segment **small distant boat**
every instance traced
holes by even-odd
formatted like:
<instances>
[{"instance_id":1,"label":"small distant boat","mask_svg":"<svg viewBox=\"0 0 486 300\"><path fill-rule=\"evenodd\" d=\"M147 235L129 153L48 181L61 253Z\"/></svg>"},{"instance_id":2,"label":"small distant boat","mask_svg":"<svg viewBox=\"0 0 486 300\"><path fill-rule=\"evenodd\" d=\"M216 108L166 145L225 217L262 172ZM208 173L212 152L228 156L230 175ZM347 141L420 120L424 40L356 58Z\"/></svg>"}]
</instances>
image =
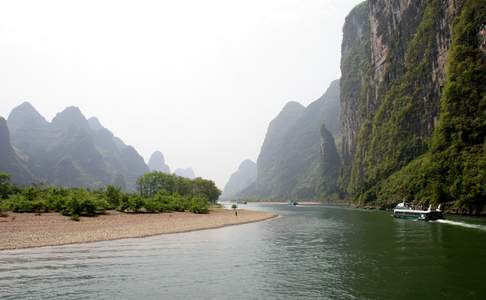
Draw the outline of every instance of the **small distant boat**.
<instances>
[{"instance_id":1,"label":"small distant boat","mask_svg":"<svg viewBox=\"0 0 486 300\"><path fill-rule=\"evenodd\" d=\"M441 210L440 204L437 209L433 210L431 204L427 210L417 210L413 209L404 202L402 202L395 207L393 216L396 218L411 219L429 221L433 220L444 219L443 214Z\"/></svg>"},{"instance_id":2,"label":"small distant boat","mask_svg":"<svg viewBox=\"0 0 486 300\"><path fill-rule=\"evenodd\" d=\"M297 206L299 203L295 201L289 201L288 204L290 206Z\"/></svg>"}]
</instances>

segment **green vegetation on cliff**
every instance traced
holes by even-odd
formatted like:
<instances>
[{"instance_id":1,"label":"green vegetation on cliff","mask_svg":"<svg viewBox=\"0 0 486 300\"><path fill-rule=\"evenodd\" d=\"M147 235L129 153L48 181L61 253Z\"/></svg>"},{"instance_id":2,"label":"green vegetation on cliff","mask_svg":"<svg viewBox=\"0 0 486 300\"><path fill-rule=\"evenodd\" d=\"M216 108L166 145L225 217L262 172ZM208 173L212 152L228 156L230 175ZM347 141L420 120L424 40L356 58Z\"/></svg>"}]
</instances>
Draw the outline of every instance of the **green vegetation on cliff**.
<instances>
[{"instance_id":1,"label":"green vegetation on cliff","mask_svg":"<svg viewBox=\"0 0 486 300\"><path fill-rule=\"evenodd\" d=\"M365 106L369 88L367 83L370 81L370 41L369 37L370 33L369 10L367 2L364 2L354 8L347 17L343 30L342 54L341 63L342 76L340 82L341 121L343 124L343 141L341 147L341 153L343 162L339 179L339 188L345 192L350 192L349 183L351 175L355 135L356 127L362 120L366 118L367 110ZM362 125L362 131L367 130L368 126Z\"/></svg>"},{"instance_id":2,"label":"green vegetation on cliff","mask_svg":"<svg viewBox=\"0 0 486 300\"><path fill-rule=\"evenodd\" d=\"M376 78L373 91L369 91L368 82L360 83L363 95L356 95L359 99L358 111L363 112L361 126L358 130L356 141L356 149L351 168L351 172L348 184L348 191L352 194L360 196L362 192L367 190L406 165L412 160L427 150L430 133L427 125L435 114L432 78L433 62L433 57L436 53L435 31L439 23L437 1L430 1L421 16L414 17L413 21L419 20L417 30L412 34L413 23L400 25L408 28L408 33L396 34L397 42L391 44L385 63L383 79L378 85ZM348 72L361 75L366 81L370 80L369 67L365 58L360 58L362 70L349 69ZM362 55L368 55L368 50L356 49ZM343 68L348 67L348 58L343 61ZM348 84L356 84L356 80L347 80ZM373 99L376 93L377 99ZM356 54L355 59L360 57Z\"/></svg>"},{"instance_id":3,"label":"green vegetation on cliff","mask_svg":"<svg viewBox=\"0 0 486 300\"><path fill-rule=\"evenodd\" d=\"M376 185L360 194L358 198L362 203L373 202L388 206L404 199L425 205L431 203L444 203L461 212L480 213L486 204L486 51L481 46L485 35L480 32L484 29L486 17L486 2L478 0L470 0L465 2L453 26L452 43L449 52L446 83L441 96L439 120L434 130L431 140L423 140L413 135L398 135L401 140L387 139L393 144L393 155L384 154L385 161L374 168L369 179L372 185ZM427 76L427 58L433 38L431 31L437 1L432 1L425 13L423 21L417 35L411 43L407 56L411 64L410 73L400 87L410 91L406 93L412 97L429 86L414 84L414 80ZM416 118L404 117L418 108L408 105L407 98L402 98L392 89L393 101L386 105L392 116L404 116L402 126L422 126L420 115L415 112ZM395 127L383 122L381 136L387 136L387 131L393 133ZM401 169L387 178L390 171ZM391 147L382 140L381 147ZM414 156L419 158L406 165ZM380 111L377 118L384 113Z\"/></svg>"}]
</instances>

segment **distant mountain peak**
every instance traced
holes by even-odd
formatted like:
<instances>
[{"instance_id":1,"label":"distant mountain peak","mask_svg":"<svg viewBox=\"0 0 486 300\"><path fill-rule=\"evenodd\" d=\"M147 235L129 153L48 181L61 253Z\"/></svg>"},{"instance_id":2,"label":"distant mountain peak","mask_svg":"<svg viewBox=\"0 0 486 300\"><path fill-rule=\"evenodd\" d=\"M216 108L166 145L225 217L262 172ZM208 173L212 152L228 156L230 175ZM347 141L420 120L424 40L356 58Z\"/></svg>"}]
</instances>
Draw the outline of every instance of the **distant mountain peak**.
<instances>
[{"instance_id":1,"label":"distant mountain peak","mask_svg":"<svg viewBox=\"0 0 486 300\"><path fill-rule=\"evenodd\" d=\"M155 151L151 156L149 160L148 165L151 171L158 171L163 172L169 174L170 172L170 167L166 164L164 155L159 151Z\"/></svg>"},{"instance_id":2,"label":"distant mountain peak","mask_svg":"<svg viewBox=\"0 0 486 300\"><path fill-rule=\"evenodd\" d=\"M251 168L256 167L256 163L253 161L249 159L244 160L241 164L240 164L238 169L241 170L243 170Z\"/></svg>"},{"instance_id":3,"label":"distant mountain peak","mask_svg":"<svg viewBox=\"0 0 486 300\"><path fill-rule=\"evenodd\" d=\"M27 101L24 101L24 102L17 106L16 108L24 111L30 111L37 112L37 111L31 103Z\"/></svg>"},{"instance_id":4,"label":"distant mountain peak","mask_svg":"<svg viewBox=\"0 0 486 300\"><path fill-rule=\"evenodd\" d=\"M80 107L73 106L69 106L64 109L64 110L57 114L59 115L63 115L78 116L80 115L84 117L84 116L79 108Z\"/></svg>"},{"instance_id":5,"label":"distant mountain peak","mask_svg":"<svg viewBox=\"0 0 486 300\"><path fill-rule=\"evenodd\" d=\"M296 101L290 101L286 103L283 108L282 111L295 110L303 110L306 108L303 105Z\"/></svg>"},{"instance_id":6,"label":"distant mountain peak","mask_svg":"<svg viewBox=\"0 0 486 300\"><path fill-rule=\"evenodd\" d=\"M12 110L8 117L8 122L9 126L19 127L23 125L28 122L30 124L36 124L33 126L40 126L48 124L46 120L35 108L30 102L25 101L21 104Z\"/></svg>"},{"instance_id":7,"label":"distant mountain peak","mask_svg":"<svg viewBox=\"0 0 486 300\"><path fill-rule=\"evenodd\" d=\"M69 106L59 113L53 118L52 123L54 126L59 127L68 128L73 125L77 127L88 128L89 125L87 120L78 107L73 106Z\"/></svg>"},{"instance_id":8,"label":"distant mountain peak","mask_svg":"<svg viewBox=\"0 0 486 300\"><path fill-rule=\"evenodd\" d=\"M234 197L254 183L257 177L257 167L256 163L251 160L246 159L242 162L236 172L232 174L230 178L224 188L224 192L223 193L222 198L228 199Z\"/></svg>"},{"instance_id":9,"label":"distant mountain peak","mask_svg":"<svg viewBox=\"0 0 486 300\"><path fill-rule=\"evenodd\" d=\"M116 137L94 117L87 120L79 108L74 106L69 106L55 116L51 123L45 120L30 103L26 102L13 109L8 120L8 128L0 118L0 170L13 174L14 183L31 183L34 179L54 185L71 186L99 187L109 184L114 184L128 190L136 190L136 179L149 171L144 160L134 148L126 145L121 139Z\"/></svg>"},{"instance_id":10,"label":"distant mountain peak","mask_svg":"<svg viewBox=\"0 0 486 300\"><path fill-rule=\"evenodd\" d=\"M162 160L165 164L165 158L161 151L155 151L152 155L152 157L159 157L161 158L161 162Z\"/></svg>"}]
</instances>

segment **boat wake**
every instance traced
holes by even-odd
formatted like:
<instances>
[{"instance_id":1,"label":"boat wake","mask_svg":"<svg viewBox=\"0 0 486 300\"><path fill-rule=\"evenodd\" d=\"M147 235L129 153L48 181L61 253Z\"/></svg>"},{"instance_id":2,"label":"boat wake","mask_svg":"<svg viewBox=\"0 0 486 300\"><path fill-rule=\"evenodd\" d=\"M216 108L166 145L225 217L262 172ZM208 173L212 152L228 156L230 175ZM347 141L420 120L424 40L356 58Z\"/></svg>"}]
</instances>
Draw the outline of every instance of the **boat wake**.
<instances>
[{"instance_id":1,"label":"boat wake","mask_svg":"<svg viewBox=\"0 0 486 300\"><path fill-rule=\"evenodd\" d=\"M464 227L469 228L480 229L478 230L486 231L486 226L477 224L473 224L462 222L448 220L440 219L433 222L447 224Z\"/></svg>"}]
</instances>

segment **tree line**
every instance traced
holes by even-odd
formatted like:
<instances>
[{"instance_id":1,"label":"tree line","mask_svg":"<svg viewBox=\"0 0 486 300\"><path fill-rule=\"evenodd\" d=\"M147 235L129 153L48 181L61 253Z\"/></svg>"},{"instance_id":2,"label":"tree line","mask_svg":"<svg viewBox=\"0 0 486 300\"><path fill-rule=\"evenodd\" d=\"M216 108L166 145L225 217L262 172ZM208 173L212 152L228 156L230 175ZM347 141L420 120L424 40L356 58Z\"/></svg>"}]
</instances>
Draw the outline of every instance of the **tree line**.
<instances>
[{"instance_id":1,"label":"tree line","mask_svg":"<svg viewBox=\"0 0 486 300\"><path fill-rule=\"evenodd\" d=\"M109 185L102 189L72 188L57 187L41 184L26 186L19 186L11 183L9 174L0 173L0 213L5 211L18 212L33 212L37 213L50 212L58 212L69 217L74 220L79 220L79 216L92 216L104 213L108 210L115 210L126 213L146 213L181 212L188 211L194 213L208 213L210 204L216 202L221 193L213 181L197 178L193 180L159 172L152 172L144 175L137 180L137 192L133 193L124 192L120 187Z\"/></svg>"}]
</instances>

